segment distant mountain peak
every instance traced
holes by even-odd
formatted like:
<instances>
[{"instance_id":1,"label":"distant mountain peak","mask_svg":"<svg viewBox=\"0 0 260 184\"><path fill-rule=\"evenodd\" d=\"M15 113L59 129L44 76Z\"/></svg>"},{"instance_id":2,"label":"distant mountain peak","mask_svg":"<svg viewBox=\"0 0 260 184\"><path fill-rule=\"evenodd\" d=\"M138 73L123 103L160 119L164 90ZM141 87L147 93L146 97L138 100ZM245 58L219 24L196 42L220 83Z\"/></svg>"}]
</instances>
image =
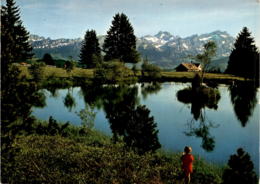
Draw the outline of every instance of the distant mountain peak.
<instances>
[{"instance_id":1,"label":"distant mountain peak","mask_svg":"<svg viewBox=\"0 0 260 184\"><path fill-rule=\"evenodd\" d=\"M179 36L175 36L170 33L171 32L164 31L160 31L155 35L153 36L157 38L158 38L158 39L167 41L172 40L178 38L179 38Z\"/></svg>"},{"instance_id":2,"label":"distant mountain peak","mask_svg":"<svg viewBox=\"0 0 260 184\"><path fill-rule=\"evenodd\" d=\"M203 51L203 45L207 42L211 40L217 43L217 54L216 58L227 57L230 53L234 43L235 39L225 31L216 30L210 33L200 34L201 35L195 34L188 37L182 38L166 31L160 31L154 35L148 35L138 38L137 39L137 49L143 57L147 56L150 61L162 67L171 67L175 66L179 63L185 61L188 55L195 55ZM73 56L74 59L78 60L82 41L80 38L76 39L55 39L45 38L40 36L34 35L30 35L30 43L31 41L36 57L42 58L44 53L56 54L66 59L69 56ZM101 47L103 44L105 39L105 35L99 35L98 38Z\"/></svg>"}]
</instances>

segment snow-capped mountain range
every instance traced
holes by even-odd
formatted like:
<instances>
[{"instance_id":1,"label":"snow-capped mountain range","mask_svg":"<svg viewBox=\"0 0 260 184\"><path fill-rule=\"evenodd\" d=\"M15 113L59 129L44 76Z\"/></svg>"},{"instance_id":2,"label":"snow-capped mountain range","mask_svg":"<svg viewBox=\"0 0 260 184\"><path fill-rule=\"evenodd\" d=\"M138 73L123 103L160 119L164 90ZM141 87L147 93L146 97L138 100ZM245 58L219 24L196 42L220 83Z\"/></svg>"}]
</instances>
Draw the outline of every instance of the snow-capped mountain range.
<instances>
[{"instance_id":1,"label":"snow-capped mountain range","mask_svg":"<svg viewBox=\"0 0 260 184\"><path fill-rule=\"evenodd\" d=\"M233 47L235 39L230 35L226 32L222 31L216 31L209 33L198 35L193 35L188 37L182 38L179 36L172 35L171 33L161 31L154 36L148 35L144 36L137 39L137 49L140 53L143 58L147 58L151 62L165 68L171 68L179 64L180 62L187 61L189 55L195 55L203 51L203 45L207 42L211 40L216 42L218 48L217 53L216 59L224 57L228 57ZM46 38L35 35L30 35L30 41L34 49L35 55L40 58L46 53L50 53L54 56L62 58L66 58L71 55L74 59L78 60L81 44L83 39L79 38L75 39L59 39L53 40L49 38ZM98 36L100 45L103 45L105 36Z\"/></svg>"}]
</instances>

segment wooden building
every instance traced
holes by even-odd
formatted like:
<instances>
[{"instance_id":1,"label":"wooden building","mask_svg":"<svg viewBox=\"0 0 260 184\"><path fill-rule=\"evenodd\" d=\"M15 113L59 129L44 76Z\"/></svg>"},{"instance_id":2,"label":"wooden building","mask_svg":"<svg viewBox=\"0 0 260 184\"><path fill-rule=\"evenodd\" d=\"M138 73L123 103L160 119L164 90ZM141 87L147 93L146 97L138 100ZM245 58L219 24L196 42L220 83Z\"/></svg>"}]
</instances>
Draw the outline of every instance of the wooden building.
<instances>
[{"instance_id":1,"label":"wooden building","mask_svg":"<svg viewBox=\"0 0 260 184\"><path fill-rule=\"evenodd\" d=\"M201 65L202 64L196 63L182 63L178 65L175 69L176 71L181 72L197 72L202 70Z\"/></svg>"}]
</instances>

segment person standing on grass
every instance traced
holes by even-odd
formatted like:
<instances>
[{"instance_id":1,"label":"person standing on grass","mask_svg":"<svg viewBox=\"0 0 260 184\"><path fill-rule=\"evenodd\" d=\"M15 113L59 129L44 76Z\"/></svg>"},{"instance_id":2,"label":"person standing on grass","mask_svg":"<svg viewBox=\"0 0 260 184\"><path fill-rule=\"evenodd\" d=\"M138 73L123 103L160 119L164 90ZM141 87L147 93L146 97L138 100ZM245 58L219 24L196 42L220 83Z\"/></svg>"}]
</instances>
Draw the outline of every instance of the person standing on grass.
<instances>
[{"instance_id":1,"label":"person standing on grass","mask_svg":"<svg viewBox=\"0 0 260 184\"><path fill-rule=\"evenodd\" d=\"M191 155L192 149L192 148L187 146L184 148L184 152L181 158L182 162L182 169L184 173L185 177L185 184L189 184L191 179L190 173L191 174L193 170L193 164L194 158L192 154Z\"/></svg>"}]
</instances>

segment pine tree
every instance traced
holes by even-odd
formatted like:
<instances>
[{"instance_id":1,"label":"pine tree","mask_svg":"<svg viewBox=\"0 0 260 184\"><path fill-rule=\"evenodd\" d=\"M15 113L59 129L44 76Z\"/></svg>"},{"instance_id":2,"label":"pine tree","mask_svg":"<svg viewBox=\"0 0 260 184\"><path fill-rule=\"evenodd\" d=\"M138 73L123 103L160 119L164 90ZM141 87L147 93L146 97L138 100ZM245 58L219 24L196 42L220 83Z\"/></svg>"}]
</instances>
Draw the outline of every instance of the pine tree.
<instances>
[{"instance_id":1,"label":"pine tree","mask_svg":"<svg viewBox=\"0 0 260 184\"><path fill-rule=\"evenodd\" d=\"M104 58L106 61L114 59L118 59L123 62L128 63L137 63L139 60L139 55L136 49L136 38L134 34L134 30L128 19L126 15L122 13L120 15L119 13L114 16L113 22L112 20L112 25L108 31L107 34L103 47L104 53L105 51L105 56Z\"/></svg>"},{"instance_id":2,"label":"pine tree","mask_svg":"<svg viewBox=\"0 0 260 184\"><path fill-rule=\"evenodd\" d=\"M230 168L225 169L224 173L223 174L223 184L229 184L233 183L238 184L256 184L258 183L257 176L254 170L254 166L253 163L250 158L249 154L245 152L242 148L239 148L237 151L237 155L231 155L229 161L228 160L228 165Z\"/></svg>"},{"instance_id":3,"label":"pine tree","mask_svg":"<svg viewBox=\"0 0 260 184\"><path fill-rule=\"evenodd\" d=\"M33 56L32 52L32 48L28 41L29 37L29 33L27 32L25 28L22 24L22 21L20 20L19 9L15 4L14 0L6 0L6 6L2 6L1 13L1 27L2 35L1 33L2 47L2 54L1 59L3 64L8 63L19 62L24 61L31 58Z\"/></svg>"},{"instance_id":4,"label":"pine tree","mask_svg":"<svg viewBox=\"0 0 260 184\"><path fill-rule=\"evenodd\" d=\"M251 33L249 31L247 27L244 27L242 31L239 34L234 45L234 49L233 49L229 58L228 66L226 70L226 73L228 73L240 76L247 78L252 78L259 79L259 53L257 48L254 43L254 39L251 37Z\"/></svg>"},{"instance_id":5,"label":"pine tree","mask_svg":"<svg viewBox=\"0 0 260 184\"><path fill-rule=\"evenodd\" d=\"M25 134L31 132L33 128L32 124L34 119L30 115L32 106L44 106L45 97L39 90L35 83L28 83L20 77L21 71L11 63L24 61L32 57L31 53L32 49L28 42L29 34L22 25L19 14L19 9L15 6L15 2L12 0L6 0L6 6L1 6L1 78L1 116L1 162L2 166L1 175L1 182L8 183L9 176L13 175L12 170L14 159L14 155L18 153L17 150L13 150L12 144L16 136L22 133Z\"/></svg>"},{"instance_id":6,"label":"pine tree","mask_svg":"<svg viewBox=\"0 0 260 184\"><path fill-rule=\"evenodd\" d=\"M83 67L92 68L96 67L97 64L101 62L101 50L99 46L98 39L94 30L87 30L85 36L84 41L83 41L80 53L80 63Z\"/></svg>"}]
</instances>

